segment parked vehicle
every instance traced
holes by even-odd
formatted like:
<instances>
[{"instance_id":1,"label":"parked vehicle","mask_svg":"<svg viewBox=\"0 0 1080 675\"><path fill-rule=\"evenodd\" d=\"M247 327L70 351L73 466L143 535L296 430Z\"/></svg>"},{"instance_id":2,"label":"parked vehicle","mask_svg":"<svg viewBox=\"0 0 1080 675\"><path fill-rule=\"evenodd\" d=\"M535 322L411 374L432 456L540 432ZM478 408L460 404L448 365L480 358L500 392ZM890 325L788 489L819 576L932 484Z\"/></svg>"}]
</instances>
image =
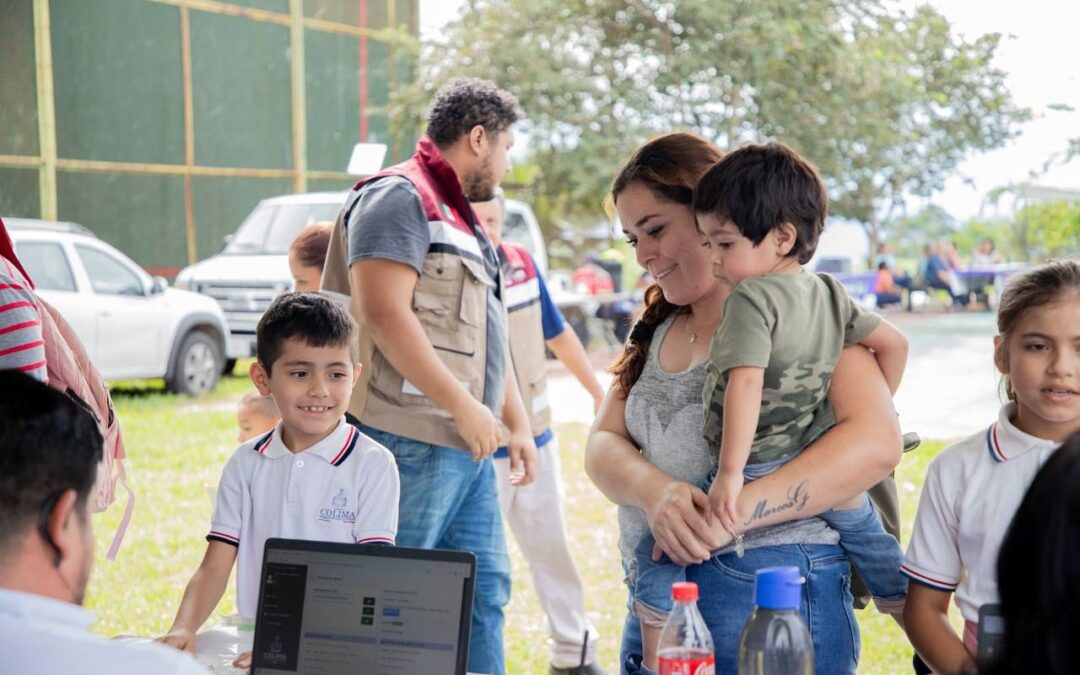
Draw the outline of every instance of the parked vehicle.
<instances>
[{"instance_id":1,"label":"parked vehicle","mask_svg":"<svg viewBox=\"0 0 1080 675\"><path fill-rule=\"evenodd\" d=\"M294 287L287 261L288 247L299 232L313 222L335 220L347 197L348 192L321 192L273 197L260 201L234 234L227 237L224 250L219 254L183 269L176 279L175 286L208 295L218 302L225 313L230 332L226 352L226 373L231 371L237 359L255 355L255 328L262 314L277 295ZM547 271L547 257L538 222L528 204L508 199L503 240L520 243L530 250L543 273Z\"/></svg>"},{"instance_id":2,"label":"parked vehicle","mask_svg":"<svg viewBox=\"0 0 1080 675\"><path fill-rule=\"evenodd\" d=\"M94 364L107 380L164 378L169 391L195 395L214 389L223 369L227 326L222 308L205 296L171 288L162 277L152 277L117 249L95 237L89 229L74 223L4 218L18 254L42 298L57 308L72 326Z\"/></svg>"}]
</instances>

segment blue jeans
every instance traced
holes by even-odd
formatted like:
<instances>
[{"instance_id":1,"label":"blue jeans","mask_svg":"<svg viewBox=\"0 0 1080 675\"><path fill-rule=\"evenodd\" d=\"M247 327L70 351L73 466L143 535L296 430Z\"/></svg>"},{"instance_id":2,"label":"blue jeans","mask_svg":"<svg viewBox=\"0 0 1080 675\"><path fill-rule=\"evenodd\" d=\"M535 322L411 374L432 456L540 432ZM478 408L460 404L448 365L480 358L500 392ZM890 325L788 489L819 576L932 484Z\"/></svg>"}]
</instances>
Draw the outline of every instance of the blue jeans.
<instances>
[{"instance_id":1,"label":"blue jeans","mask_svg":"<svg viewBox=\"0 0 1080 675\"><path fill-rule=\"evenodd\" d=\"M716 675L736 675L738 646L742 630L754 607L754 573L760 568L781 565L796 565L806 579L800 609L801 616L811 632L815 653L815 674L820 675L844 675L856 672L860 649L859 629L853 613L850 586L850 568L843 550L835 545L792 545L748 549L741 559L733 553L717 556L704 563L687 567L685 573L687 581L697 582L701 595L698 605L713 638L716 656ZM621 675L649 675L641 666L642 650L640 624L631 612L625 620L620 656Z\"/></svg>"},{"instance_id":2,"label":"blue jeans","mask_svg":"<svg viewBox=\"0 0 1080 675\"><path fill-rule=\"evenodd\" d=\"M896 538L886 532L868 497L864 495L862 506L856 509L827 511L819 515L840 535L840 545L876 600L895 605L907 596L908 579L899 571L905 557Z\"/></svg>"},{"instance_id":3,"label":"blue jeans","mask_svg":"<svg viewBox=\"0 0 1080 675\"><path fill-rule=\"evenodd\" d=\"M840 535L840 544L855 568L861 575L874 598L881 602L882 609L900 607L907 593L907 578L899 571L905 557L897 539L885 531L868 497L864 494L862 506L857 509L828 511L819 515ZM651 555L655 540L651 535L643 538L635 551L635 558L626 575L630 595L629 608L633 613L635 602L644 605L656 615L666 615L674 608L671 596L672 584L685 578L684 570L670 561L665 554L659 561L652 560ZM747 481L755 480L774 471L791 458L772 462L746 465L743 475ZM707 493L716 475L715 468L700 486Z\"/></svg>"},{"instance_id":4,"label":"blue jeans","mask_svg":"<svg viewBox=\"0 0 1080 675\"><path fill-rule=\"evenodd\" d=\"M493 461L489 458L475 463L468 452L452 448L431 445L362 425L362 432L390 450L397 462L401 488L397 543L402 546L472 551L477 557L477 570L471 627L468 666L470 672L501 675L505 672L503 641L504 607L510 599L510 565L501 517Z\"/></svg>"}]
</instances>

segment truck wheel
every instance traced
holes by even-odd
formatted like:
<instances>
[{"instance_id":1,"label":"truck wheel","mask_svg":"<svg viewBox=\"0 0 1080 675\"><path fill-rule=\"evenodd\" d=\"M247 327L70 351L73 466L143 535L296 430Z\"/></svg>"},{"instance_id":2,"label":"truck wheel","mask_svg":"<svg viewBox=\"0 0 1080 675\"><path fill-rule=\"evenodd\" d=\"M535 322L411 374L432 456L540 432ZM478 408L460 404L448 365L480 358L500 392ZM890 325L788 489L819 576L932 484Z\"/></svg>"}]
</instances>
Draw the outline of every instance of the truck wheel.
<instances>
[{"instance_id":1,"label":"truck wheel","mask_svg":"<svg viewBox=\"0 0 1080 675\"><path fill-rule=\"evenodd\" d=\"M234 371L238 359L226 359L222 371L222 375L225 376L231 375Z\"/></svg>"},{"instance_id":2,"label":"truck wheel","mask_svg":"<svg viewBox=\"0 0 1080 675\"><path fill-rule=\"evenodd\" d=\"M194 396L211 391L216 385L224 366L223 359L216 341L206 333L198 330L187 333L176 353L172 380L165 382L169 391Z\"/></svg>"}]
</instances>

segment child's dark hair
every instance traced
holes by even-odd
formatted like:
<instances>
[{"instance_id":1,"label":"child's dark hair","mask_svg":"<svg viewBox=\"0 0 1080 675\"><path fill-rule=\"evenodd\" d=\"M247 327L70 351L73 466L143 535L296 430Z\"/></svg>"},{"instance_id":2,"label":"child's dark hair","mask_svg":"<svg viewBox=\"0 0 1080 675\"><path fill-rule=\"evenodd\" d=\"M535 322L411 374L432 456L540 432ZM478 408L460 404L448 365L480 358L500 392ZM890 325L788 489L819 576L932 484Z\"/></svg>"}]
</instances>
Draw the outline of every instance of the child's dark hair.
<instances>
[{"instance_id":1,"label":"child's dark hair","mask_svg":"<svg viewBox=\"0 0 1080 675\"><path fill-rule=\"evenodd\" d=\"M1003 343L1007 342L1010 332L1028 310L1050 304L1070 293L1080 295L1080 262L1073 260L1050 261L1026 271L1010 279L1003 292L998 306L997 323L998 331ZM1011 402L1016 400L1015 393L1007 376L1005 382L1006 395Z\"/></svg>"},{"instance_id":2,"label":"child's dark hair","mask_svg":"<svg viewBox=\"0 0 1080 675\"><path fill-rule=\"evenodd\" d=\"M771 143L746 145L728 154L702 177L694 191L693 208L697 213L711 213L722 221L729 221L756 246L774 229L789 222L796 230L796 241L789 255L797 258L800 264L808 262L815 251L827 216L828 201L826 189L816 168L796 152L782 143Z\"/></svg>"},{"instance_id":3,"label":"child's dark hair","mask_svg":"<svg viewBox=\"0 0 1080 675\"><path fill-rule=\"evenodd\" d=\"M256 331L256 349L258 362L270 375L273 364L280 356L288 339L296 338L313 347L338 346L348 346L351 360L355 363L359 361L359 347L357 341L357 326L349 312L336 302L319 293L295 292L281 295L270 306L259 321Z\"/></svg>"},{"instance_id":4,"label":"child's dark hair","mask_svg":"<svg viewBox=\"0 0 1080 675\"><path fill-rule=\"evenodd\" d=\"M1074 433L1048 460L1036 475L1016 513L1001 545L997 563L997 575L1005 632L1001 648L992 664L980 664L979 672L994 675L1029 673L1056 675L1075 673L1080 659L1080 642L1076 638L1080 628L1080 433Z\"/></svg>"}]
</instances>

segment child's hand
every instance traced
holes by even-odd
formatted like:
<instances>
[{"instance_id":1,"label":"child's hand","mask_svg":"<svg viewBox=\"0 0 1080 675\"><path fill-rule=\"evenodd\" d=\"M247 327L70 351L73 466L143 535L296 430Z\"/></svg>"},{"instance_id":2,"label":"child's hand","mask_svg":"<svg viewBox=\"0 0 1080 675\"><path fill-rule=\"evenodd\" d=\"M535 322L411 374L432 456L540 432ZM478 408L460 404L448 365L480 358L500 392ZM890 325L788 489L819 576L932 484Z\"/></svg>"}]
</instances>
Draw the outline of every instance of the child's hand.
<instances>
[{"instance_id":1,"label":"child's hand","mask_svg":"<svg viewBox=\"0 0 1080 675\"><path fill-rule=\"evenodd\" d=\"M174 627L166 634L156 639L156 641L183 651L195 652L195 632L185 628L176 628Z\"/></svg>"},{"instance_id":2,"label":"child's hand","mask_svg":"<svg viewBox=\"0 0 1080 675\"><path fill-rule=\"evenodd\" d=\"M238 655L236 659L232 662L232 666L236 668L245 669L250 668L252 664L252 651L247 651Z\"/></svg>"},{"instance_id":3,"label":"child's hand","mask_svg":"<svg viewBox=\"0 0 1080 675\"><path fill-rule=\"evenodd\" d=\"M725 528L733 535L739 534L736 528L737 514L737 499L743 486L743 477L741 473L732 473L720 471L710 487L708 496L711 510L719 519Z\"/></svg>"}]
</instances>

